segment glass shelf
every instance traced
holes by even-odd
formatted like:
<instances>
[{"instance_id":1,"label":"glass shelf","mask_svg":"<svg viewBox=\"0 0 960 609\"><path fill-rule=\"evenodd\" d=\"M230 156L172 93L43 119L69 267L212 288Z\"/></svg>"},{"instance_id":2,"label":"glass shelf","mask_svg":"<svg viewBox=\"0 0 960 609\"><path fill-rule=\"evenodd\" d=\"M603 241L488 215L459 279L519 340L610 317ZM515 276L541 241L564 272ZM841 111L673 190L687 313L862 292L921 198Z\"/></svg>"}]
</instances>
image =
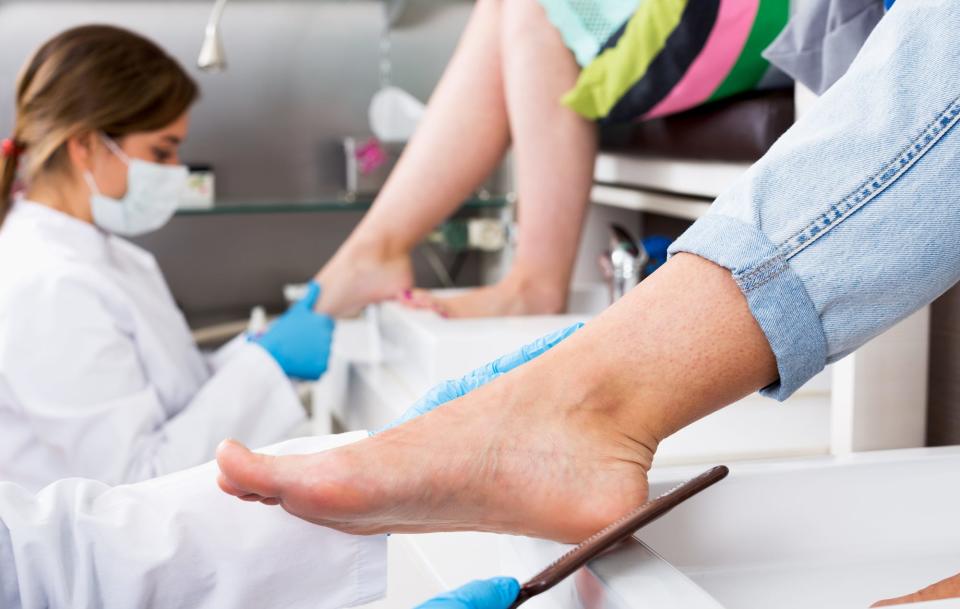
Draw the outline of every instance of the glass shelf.
<instances>
[{"instance_id":1,"label":"glass shelf","mask_svg":"<svg viewBox=\"0 0 960 609\"><path fill-rule=\"evenodd\" d=\"M374 197L368 196L349 197L345 193L306 200L282 200L272 201L262 200L240 201L218 201L212 208L182 209L177 211L177 216L199 216L245 214L337 212L350 211L366 211L371 205ZM492 195L485 197L474 197L465 201L461 208L468 209L493 209L505 207L512 198L508 195Z\"/></svg>"}]
</instances>

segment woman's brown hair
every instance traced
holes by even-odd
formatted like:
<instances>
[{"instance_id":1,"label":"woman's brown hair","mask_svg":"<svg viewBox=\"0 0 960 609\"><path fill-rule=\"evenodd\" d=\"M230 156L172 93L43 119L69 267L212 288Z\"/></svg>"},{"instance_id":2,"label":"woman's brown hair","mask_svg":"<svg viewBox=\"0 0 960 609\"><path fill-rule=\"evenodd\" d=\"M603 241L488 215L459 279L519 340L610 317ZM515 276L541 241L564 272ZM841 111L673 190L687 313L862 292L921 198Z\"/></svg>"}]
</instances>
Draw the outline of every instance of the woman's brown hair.
<instances>
[{"instance_id":1,"label":"woman's brown hair","mask_svg":"<svg viewBox=\"0 0 960 609\"><path fill-rule=\"evenodd\" d=\"M68 167L66 144L71 137L87 132L102 132L115 139L134 133L154 131L169 125L186 112L198 96L198 87L177 61L152 42L132 32L112 26L92 25L66 30L40 47L21 72L16 87L16 120L9 153L0 160L0 225L10 209L13 189L18 170L18 152L24 152L21 174L28 183L39 175L65 171Z\"/></svg>"}]
</instances>

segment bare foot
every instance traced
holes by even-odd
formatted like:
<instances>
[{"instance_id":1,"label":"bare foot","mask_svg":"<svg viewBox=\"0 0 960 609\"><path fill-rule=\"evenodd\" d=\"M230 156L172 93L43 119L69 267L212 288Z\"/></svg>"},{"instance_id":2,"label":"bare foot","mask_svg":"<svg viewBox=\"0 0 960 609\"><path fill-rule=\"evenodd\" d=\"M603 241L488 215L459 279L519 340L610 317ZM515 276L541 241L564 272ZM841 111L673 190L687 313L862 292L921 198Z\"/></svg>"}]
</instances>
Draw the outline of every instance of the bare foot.
<instances>
[{"instance_id":1,"label":"bare foot","mask_svg":"<svg viewBox=\"0 0 960 609\"><path fill-rule=\"evenodd\" d=\"M366 305L395 298L397 294L409 289L413 283L413 271L409 253L394 254L383 251L376 246L354 245L348 243L344 245L316 277L322 288L322 294L317 306L317 310L338 317L355 315Z\"/></svg>"},{"instance_id":2,"label":"bare foot","mask_svg":"<svg viewBox=\"0 0 960 609\"><path fill-rule=\"evenodd\" d=\"M413 308L430 309L445 317L464 318L560 314L566 311L566 300L567 286L552 287L545 282L525 282L509 277L494 285L470 289L462 294L450 297L437 296L426 290L415 290L402 293L398 301Z\"/></svg>"},{"instance_id":3,"label":"bare foot","mask_svg":"<svg viewBox=\"0 0 960 609\"><path fill-rule=\"evenodd\" d=\"M314 455L276 457L254 454L234 442L224 443L218 452L221 489L238 497L282 505L288 512L315 523L356 534L472 530L521 534L568 542L580 541L647 500L647 475L656 443L650 438L629 437L603 407L593 404L571 383L555 383L547 395L523 395L525 367L433 412L370 439L343 448ZM515 384L503 383L514 374Z\"/></svg>"}]
</instances>

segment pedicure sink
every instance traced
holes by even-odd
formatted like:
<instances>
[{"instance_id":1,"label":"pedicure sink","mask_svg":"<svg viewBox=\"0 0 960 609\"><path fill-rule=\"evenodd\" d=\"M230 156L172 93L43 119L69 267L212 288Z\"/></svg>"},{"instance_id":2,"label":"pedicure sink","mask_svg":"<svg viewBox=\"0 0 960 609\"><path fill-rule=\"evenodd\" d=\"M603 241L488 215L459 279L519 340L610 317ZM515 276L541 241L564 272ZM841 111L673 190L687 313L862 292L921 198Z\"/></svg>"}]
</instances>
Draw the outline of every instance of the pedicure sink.
<instances>
[{"instance_id":1,"label":"pedicure sink","mask_svg":"<svg viewBox=\"0 0 960 609\"><path fill-rule=\"evenodd\" d=\"M686 502L637 533L634 538L598 558L556 588L524 604L526 609L864 609L880 599L902 596L960 572L960 447L867 452L845 457L823 457L731 464L728 478ZM370 608L393 609L413 606L442 591L475 579L507 574L523 582L571 547L529 538L475 533L422 534L391 537L388 598ZM703 466L654 468L651 474L651 495L657 495L704 470ZM960 598L917 605L917 609L960 609Z\"/></svg>"},{"instance_id":2,"label":"pedicure sink","mask_svg":"<svg viewBox=\"0 0 960 609\"><path fill-rule=\"evenodd\" d=\"M561 315L465 319L445 319L431 311L411 310L397 303L386 303L380 307L379 326L384 358L411 387L420 394L442 380L460 377L471 370L555 330L580 322L586 322L598 312L581 310ZM591 305L585 294L581 304Z\"/></svg>"},{"instance_id":3,"label":"pedicure sink","mask_svg":"<svg viewBox=\"0 0 960 609\"><path fill-rule=\"evenodd\" d=\"M924 449L831 457L831 427L837 420L831 409L831 372L829 367L782 405L755 394L696 423L662 443L652 475L653 493L700 471L703 463L731 465L732 477L645 529L638 538L596 561L558 589L525 605L531 609L631 609L643 607L698 609L866 607L876 600L907 593L960 570L960 530L951 519L960 511L960 449ZM457 377L551 331L591 318L606 305L606 286L582 288L572 299L574 312L563 316L454 320L388 303L369 309L365 318L339 323L329 371L316 387L313 403L329 405L339 425L347 429L375 429L393 420L435 383ZM395 535L390 539L390 595L370 609L412 607L435 594L478 578L509 574L524 580L566 550L558 544L483 533L441 533L429 535ZM783 462L742 460L787 459Z\"/></svg>"},{"instance_id":4,"label":"pedicure sink","mask_svg":"<svg viewBox=\"0 0 960 609\"><path fill-rule=\"evenodd\" d=\"M651 607L662 609L801 609L864 608L881 599L902 596L960 572L960 526L960 447L863 453L848 457L814 458L732 465L730 477L640 531L634 539L576 573L569 588L552 595L542 606L562 609L633 609ZM535 571L566 548L555 544L516 539L510 541L520 577ZM654 469L651 475L653 496L700 472L702 467ZM960 608L960 598L936 606Z\"/></svg>"}]
</instances>

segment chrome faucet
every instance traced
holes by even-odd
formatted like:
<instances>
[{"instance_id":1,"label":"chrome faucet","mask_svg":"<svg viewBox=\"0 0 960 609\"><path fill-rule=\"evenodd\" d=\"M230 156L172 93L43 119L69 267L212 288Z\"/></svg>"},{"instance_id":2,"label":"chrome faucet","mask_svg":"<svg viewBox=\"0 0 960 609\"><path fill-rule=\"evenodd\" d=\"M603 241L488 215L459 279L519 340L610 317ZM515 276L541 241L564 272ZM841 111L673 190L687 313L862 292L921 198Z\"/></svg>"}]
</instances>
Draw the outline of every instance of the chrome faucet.
<instances>
[{"instance_id":1,"label":"chrome faucet","mask_svg":"<svg viewBox=\"0 0 960 609\"><path fill-rule=\"evenodd\" d=\"M616 224L610 224L610 248L600 258L600 265L609 284L611 304L615 302L640 282L642 271L649 259L648 255L642 244L633 238L629 232L621 226Z\"/></svg>"}]
</instances>

